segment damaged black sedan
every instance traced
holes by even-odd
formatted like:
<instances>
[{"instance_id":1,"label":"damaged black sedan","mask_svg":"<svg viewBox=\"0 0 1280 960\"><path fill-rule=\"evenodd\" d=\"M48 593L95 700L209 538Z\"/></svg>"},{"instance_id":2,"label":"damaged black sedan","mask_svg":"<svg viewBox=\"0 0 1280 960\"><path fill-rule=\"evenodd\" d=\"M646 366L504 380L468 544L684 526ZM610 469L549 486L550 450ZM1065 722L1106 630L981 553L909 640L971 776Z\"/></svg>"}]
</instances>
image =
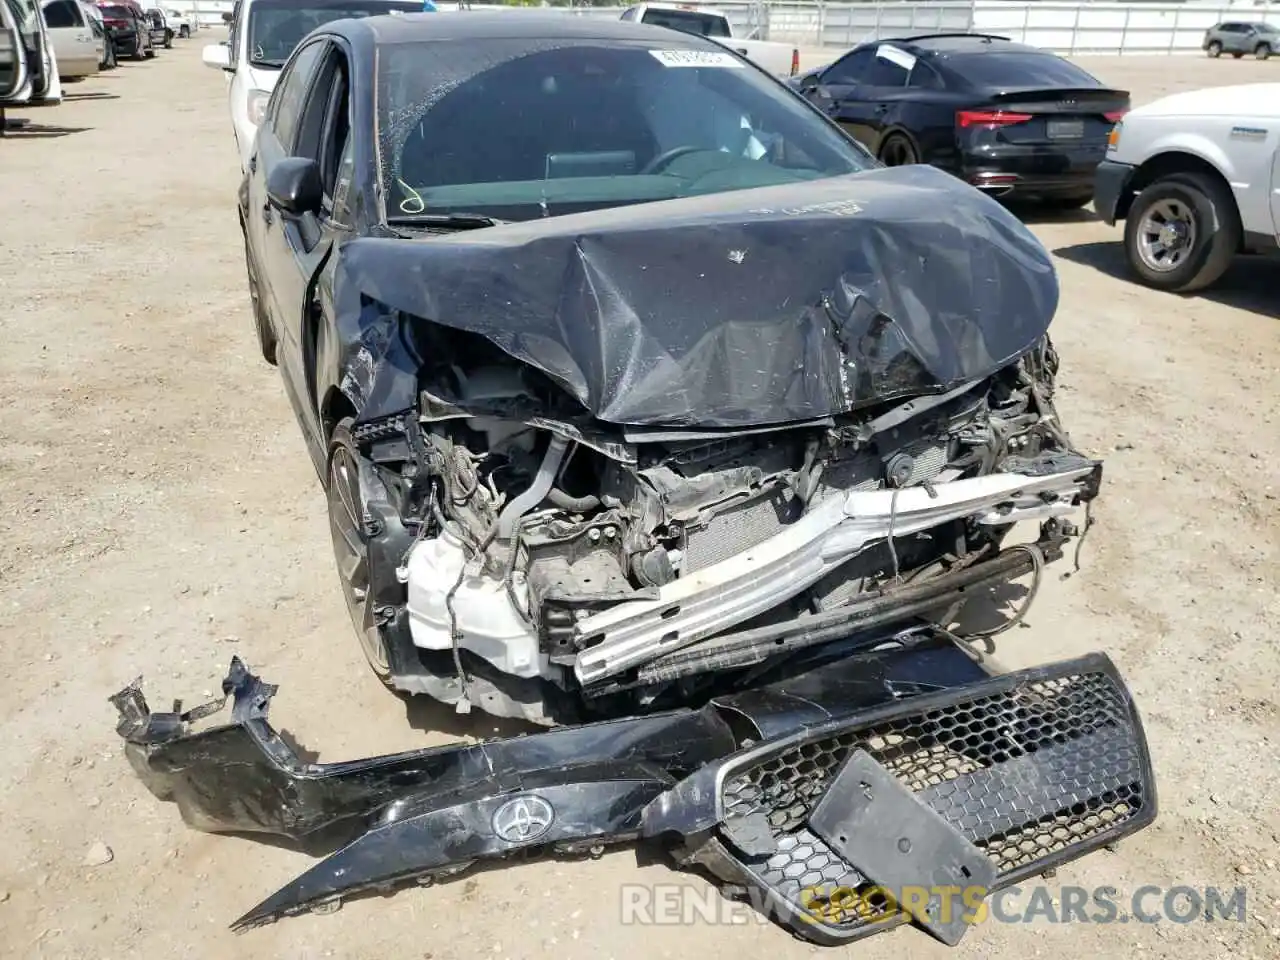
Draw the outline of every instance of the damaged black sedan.
<instances>
[{"instance_id":1,"label":"damaged black sedan","mask_svg":"<svg viewBox=\"0 0 1280 960\"><path fill-rule=\"evenodd\" d=\"M250 288L263 355L279 367L325 490L340 581L368 662L389 688L556 728L529 737L319 766L302 763L265 719L272 688L235 662L223 690L234 702L230 724L197 730L208 709L152 713L136 684L114 697L131 761L147 784L202 829L341 839L330 857L240 919L243 927L404 880L451 876L476 861L546 849L570 854L637 839L665 846L810 940L838 944L908 917L949 943L965 929L934 897L907 914L885 905L911 889L987 891L1080 855L1150 823L1156 803L1142 726L1121 678L1102 655L1000 676L971 647L1019 619L966 633L955 618L967 601L1027 572L1039 577L1086 528L1102 465L1074 448L1054 409L1056 273L1045 249L1001 206L932 167L882 168L834 124L775 79L714 41L641 25L555 15L389 16L331 23L308 36L281 72L239 195Z\"/></svg>"},{"instance_id":2,"label":"damaged black sedan","mask_svg":"<svg viewBox=\"0 0 1280 960\"><path fill-rule=\"evenodd\" d=\"M880 170L842 132L774 79L712 43L662 30L557 17L374 18L314 32L284 69L240 197L252 288L266 355L276 358L328 496L334 547L352 615L372 668L393 688L540 723L572 722L674 703L782 654L844 637L856 626L900 624L1058 556L1079 508L1096 494L1101 466L1073 449L1052 405L1057 358L1046 334L1059 291L1048 253L1014 218L970 188L928 169ZM1002 552L1003 537L1022 518L1043 524L1039 545Z\"/></svg>"}]
</instances>

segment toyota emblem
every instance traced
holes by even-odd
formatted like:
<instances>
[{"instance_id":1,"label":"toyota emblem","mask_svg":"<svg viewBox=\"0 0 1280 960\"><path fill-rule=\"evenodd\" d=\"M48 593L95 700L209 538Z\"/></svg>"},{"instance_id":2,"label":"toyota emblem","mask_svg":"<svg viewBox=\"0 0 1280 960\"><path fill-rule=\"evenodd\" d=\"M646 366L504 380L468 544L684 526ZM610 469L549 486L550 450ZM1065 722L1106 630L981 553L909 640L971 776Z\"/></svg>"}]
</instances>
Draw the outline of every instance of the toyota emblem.
<instances>
[{"instance_id":1,"label":"toyota emblem","mask_svg":"<svg viewBox=\"0 0 1280 960\"><path fill-rule=\"evenodd\" d=\"M493 814L491 823L495 836L510 843L522 843L537 839L549 830L555 819L554 809L549 802L537 795L530 794L516 797L506 801Z\"/></svg>"}]
</instances>

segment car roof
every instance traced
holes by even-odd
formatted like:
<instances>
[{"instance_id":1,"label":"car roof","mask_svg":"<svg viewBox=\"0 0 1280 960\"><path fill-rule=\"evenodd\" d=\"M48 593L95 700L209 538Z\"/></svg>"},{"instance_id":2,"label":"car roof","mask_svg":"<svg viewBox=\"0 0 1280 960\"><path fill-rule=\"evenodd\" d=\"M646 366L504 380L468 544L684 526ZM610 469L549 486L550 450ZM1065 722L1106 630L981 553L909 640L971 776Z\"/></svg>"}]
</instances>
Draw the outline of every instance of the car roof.
<instances>
[{"instance_id":1,"label":"car roof","mask_svg":"<svg viewBox=\"0 0 1280 960\"><path fill-rule=\"evenodd\" d=\"M1042 48L1016 42L1004 37L980 34L949 33L898 38L886 37L870 43L875 44L886 43L916 54L943 57L959 54L980 54L986 52L1052 54Z\"/></svg>"},{"instance_id":2,"label":"car roof","mask_svg":"<svg viewBox=\"0 0 1280 960\"><path fill-rule=\"evenodd\" d=\"M670 45L716 45L711 41L661 27L619 20L569 15L565 13L486 12L481 13L451 14L431 13L371 16L354 22L371 30L378 45L422 42L490 39L535 39L548 38L614 40L651 40Z\"/></svg>"}]
</instances>

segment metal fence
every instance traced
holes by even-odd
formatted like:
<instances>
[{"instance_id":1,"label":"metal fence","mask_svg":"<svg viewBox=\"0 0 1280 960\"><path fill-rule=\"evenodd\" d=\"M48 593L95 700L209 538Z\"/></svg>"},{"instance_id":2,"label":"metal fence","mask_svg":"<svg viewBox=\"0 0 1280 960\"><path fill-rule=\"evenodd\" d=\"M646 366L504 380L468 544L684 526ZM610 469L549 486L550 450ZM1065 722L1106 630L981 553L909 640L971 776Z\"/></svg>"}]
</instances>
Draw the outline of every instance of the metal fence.
<instances>
[{"instance_id":1,"label":"metal fence","mask_svg":"<svg viewBox=\"0 0 1280 960\"><path fill-rule=\"evenodd\" d=\"M1163 54L1199 52L1204 32L1219 21L1232 19L1269 20L1280 25L1280 2L1245 0L1241 3L1105 2L1054 2L1050 0L897 0L855 3L806 0L701 0L700 5L723 11L737 35L789 42L812 47L847 48L860 42L885 36L938 31L970 31L995 33L1063 54ZM173 8L194 12L202 24L220 24L222 12L231 10L233 0L170 0ZM617 19L625 6L556 8L566 14ZM505 7L479 3L467 5L471 11L499 9L534 12L538 7ZM436 0L440 11L456 10L456 3Z\"/></svg>"}]
</instances>

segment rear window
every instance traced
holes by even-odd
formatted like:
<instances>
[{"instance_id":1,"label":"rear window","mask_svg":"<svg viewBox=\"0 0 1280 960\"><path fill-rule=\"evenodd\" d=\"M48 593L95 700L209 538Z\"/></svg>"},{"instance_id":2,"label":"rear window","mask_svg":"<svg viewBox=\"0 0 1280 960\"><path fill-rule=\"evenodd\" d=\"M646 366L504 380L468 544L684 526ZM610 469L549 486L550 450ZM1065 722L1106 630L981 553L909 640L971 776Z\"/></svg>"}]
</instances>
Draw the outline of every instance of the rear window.
<instances>
[{"instance_id":1,"label":"rear window","mask_svg":"<svg viewBox=\"0 0 1280 960\"><path fill-rule=\"evenodd\" d=\"M1051 54L1020 51L1016 52L992 52L948 57L948 65L971 85L977 87L1100 87L1100 82L1089 73L1068 61Z\"/></svg>"},{"instance_id":2,"label":"rear window","mask_svg":"<svg viewBox=\"0 0 1280 960\"><path fill-rule=\"evenodd\" d=\"M132 11L124 6L114 5L107 5L100 8L105 16L116 19L128 19L133 16Z\"/></svg>"},{"instance_id":3,"label":"rear window","mask_svg":"<svg viewBox=\"0 0 1280 960\"><path fill-rule=\"evenodd\" d=\"M700 36L725 38L730 36L726 20L723 16L692 11L659 9L649 8L644 12L642 23L673 29L690 34Z\"/></svg>"}]
</instances>

